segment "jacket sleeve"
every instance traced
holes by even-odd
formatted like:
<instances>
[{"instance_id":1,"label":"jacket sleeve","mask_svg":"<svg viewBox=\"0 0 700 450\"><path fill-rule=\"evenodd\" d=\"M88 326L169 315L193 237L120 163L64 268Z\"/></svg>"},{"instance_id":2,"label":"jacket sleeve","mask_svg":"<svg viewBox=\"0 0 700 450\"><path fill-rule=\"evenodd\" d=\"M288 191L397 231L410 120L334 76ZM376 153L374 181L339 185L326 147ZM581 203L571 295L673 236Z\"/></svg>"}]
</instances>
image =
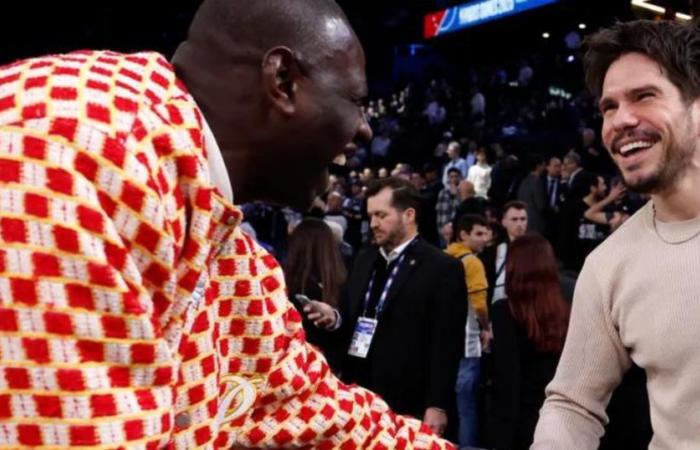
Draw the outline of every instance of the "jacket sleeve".
<instances>
[{"instance_id":1,"label":"jacket sleeve","mask_svg":"<svg viewBox=\"0 0 700 450\"><path fill-rule=\"evenodd\" d=\"M464 300L467 296L463 266L458 260L445 256L446 261L441 272L441 279L437 284L438 288L433 301L434 307L429 318L432 322L430 340L430 359L428 369L428 385L426 405L448 410L454 401L456 379L460 359L464 349L465 325L467 317L468 305Z\"/></svg>"},{"instance_id":2,"label":"jacket sleeve","mask_svg":"<svg viewBox=\"0 0 700 450\"><path fill-rule=\"evenodd\" d=\"M588 264L584 268L577 283L568 333L562 355L554 378L546 388L547 397L541 411L532 448L539 450L559 448L596 449L608 420L605 409L613 391L631 365L631 361L612 320L609 302L603 297L596 276Z\"/></svg>"},{"instance_id":3,"label":"jacket sleeve","mask_svg":"<svg viewBox=\"0 0 700 450\"><path fill-rule=\"evenodd\" d=\"M485 269L482 262L476 256L472 256L465 259L465 267L469 302L477 315L481 315L486 316L488 312L486 303L488 288L488 283L486 276Z\"/></svg>"},{"instance_id":4,"label":"jacket sleeve","mask_svg":"<svg viewBox=\"0 0 700 450\"><path fill-rule=\"evenodd\" d=\"M507 299L495 303L492 307L492 320L494 336L493 343L494 376L495 396L495 413L498 432L494 440L494 447L499 450L507 450L514 447L517 427L519 422L521 371L520 357L517 338L517 333L513 319L510 313Z\"/></svg>"},{"instance_id":5,"label":"jacket sleeve","mask_svg":"<svg viewBox=\"0 0 700 450\"><path fill-rule=\"evenodd\" d=\"M115 139L98 130L79 124L79 131L86 138L83 146L21 124L0 128L0 420L3 424L0 441L16 449L38 446L74 447L147 445L157 447L168 444L173 406L172 386L177 375L172 368L171 350L159 330L158 312L173 295L166 287L177 287L175 248L182 244L165 227L181 227L185 208L167 208L175 205L173 198L151 187L148 170ZM55 119L52 129L59 134L67 124Z\"/></svg>"},{"instance_id":6,"label":"jacket sleeve","mask_svg":"<svg viewBox=\"0 0 700 450\"><path fill-rule=\"evenodd\" d=\"M249 238L240 235L219 254L222 261L241 267L256 267L255 277L245 282L244 288L235 295L237 282L241 288L240 280L221 278L215 280L220 294L215 300L218 321L231 331L221 337L222 378L230 375L242 378L255 389L255 400L243 414L224 421L219 428L218 446L222 448L288 448L427 449L452 449L451 445L435 436L418 420L394 414L379 396L363 388L344 384L331 372L322 354L306 343L299 314L288 301L282 273L276 261Z\"/></svg>"}]
</instances>

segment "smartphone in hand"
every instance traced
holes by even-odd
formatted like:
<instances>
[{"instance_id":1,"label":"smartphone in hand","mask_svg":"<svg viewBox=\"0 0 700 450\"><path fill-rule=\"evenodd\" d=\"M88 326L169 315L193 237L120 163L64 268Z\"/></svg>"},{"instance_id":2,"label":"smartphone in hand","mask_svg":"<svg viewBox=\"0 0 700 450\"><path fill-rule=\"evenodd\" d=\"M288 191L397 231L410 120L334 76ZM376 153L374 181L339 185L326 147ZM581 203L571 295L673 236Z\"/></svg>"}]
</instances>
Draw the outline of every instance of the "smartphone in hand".
<instances>
[{"instance_id":1,"label":"smartphone in hand","mask_svg":"<svg viewBox=\"0 0 700 450\"><path fill-rule=\"evenodd\" d=\"M302 294L296 294L295 297L296 302L297 302L301 309L308 304L310 304L311 301L306 295Z\"/></svg>"}]
</instances>

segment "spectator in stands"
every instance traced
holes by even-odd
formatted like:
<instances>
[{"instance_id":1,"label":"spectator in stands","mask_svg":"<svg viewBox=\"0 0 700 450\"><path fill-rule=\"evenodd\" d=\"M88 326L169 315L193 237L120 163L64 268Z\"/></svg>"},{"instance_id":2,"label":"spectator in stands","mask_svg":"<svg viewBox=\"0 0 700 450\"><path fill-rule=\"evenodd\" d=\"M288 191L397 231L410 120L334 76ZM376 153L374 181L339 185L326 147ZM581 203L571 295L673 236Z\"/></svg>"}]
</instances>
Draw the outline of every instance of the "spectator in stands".
<instances>
[{"instance_id":1,"label":"spectator in stands","mask_svg":"<svg viewBox=\"0 0 700 450\"><path fill-rule=\"evenodd\" d=\"M476 152L476 164L472 165L468 170L467 180L471 182L474 186L476 196L484 199L488 199L488 193L491 186L491 176L492 168L488 163L486 151L484 148L479 148Z\"/></svg>"},{"instance_id":2,"label":"spectator in stands","mask_svg":"<svg viewBox=\"0 0 700 450\"><path fill-rule=\"evenodd\" d=\"M444 106L434 97L427 105L424 111L424 114L427 118L429 123L434 126L440 125L444 122L447 112Z\"/></svg>"},{"instance_id":3,"label":"spectator in stands","mask_svg":"<svg viewBox=\"0 0 700 450\"><path fill-rule=\"evenodd\" d=\"M608 226L600 225L587 219L583 214L591 207L605 198L607 193L607 186L605 180L602 176L598 175L582 174L581 179L586 181L589 186L589 192L579 203L576 212L579 221L576 245L573 250L575 254L576 258L574 270L580 270L587 255L607 237L609 230Z\"/></svg>"},{"instance_id":4,"label":"spectator in stands","mask_svg":"<svg viewBox=\"0 0 700 450\"><path fill-rule=\"evenodd\" d=\"M389 130L385 126L382 131L372 139L370 147L371 157L374 164L383 164L387 159L392 142Z\"/></svg>"},{"instance_id":5,"label":"spectator in stands","mask_svg":"<svg viewBox=\"0 0 700 450\"><path fill-rule=\"evenodd\" d=\"M448 170L448 182L440 192L435 209L436 213L436 222L438 230L442 236L446 225L451 224L457 209L460 203L460 198L458 195L458 188L462 178L461 171L455 167ZM449 235L453 234L450 231Z\"/></svg>"},{"instance_id":6,"label":"spectator in stands","mask_svg":"<svg viewBox=\"0 0 700 450\"><path fill-rule=\"evenodd\" d=\"M457 168L460 172L461 178L466 179L468 171L468 168L465 160L461 156L461 149L460 145L457 141L453 141L448 144L447 153L449 160L446 164L443 170L443 183L446 187L448 184L448 171L452 168Z\"/></svg>"},{"instance_id":7,"label":"spectator in stands","mask_svg":"<svg viewBox=\"0 0 700 450\"><path fill-rule=\"evenodd\" d=\"M424 178L422 173L418 171L411 171L409 175L409 180L413 185L419 192L423 189L425 188L426 184L425 178Z\"/></svg>"},{"instance_id":8,"label":"spectator in stands","mask_svg":"<svg viewBox=\"0 0 700 450\"><path fill-rule=\"evenodd\" d=\"M296 305L298 310L304 312L303 326L307 336L307 340L321 349L334 369L338 367L339 347L340 343L332 332L340 325L337 307L339 303L341 288L348 276L334 236L328 224L318 218L304 218L294 229L289 238L288 252L284 270L288 286L290 300ZM313 301L307 304L296 299L296 294L303 294Z\"/></svg>"},{"instance_id":9,"label":"spectator in stands","mask_svg":"<svg viewBox=\"0 0 700 450\"><path fill-rule=\"evenodd\" d=\"M562 172L562 161L559 157L553 156L548 159L546 170L546 178L545 182L546 188L547 204L550 211L557 212L561 203L562 197L562 188L561 184Z\"/></svg>"},{"instance_id":10,"label":"spectator in stands","mask_svg":"<svg viewBox=\"0 0 700 450\"><path fill-rule=\"evenodd\" d=\"M342 228L344 235L348 227L348 222L345 216L343 208L345 197L340 193L336 191L332 191L327 195L326 208L324 219L338 223Z\"/></svg>"},{"instance_id":11,"label":"spectator in stands","mask_svg":"<svg viewBox=\"0 0 700 450\"><path fill-rule=\"evenodd\" d=\"M562 175L565 181L565 189L564 200L560 210L559 234L557 238L557 244L558 256L567 270L578 271L580 267L580 253L571 250L577 247L580 221L586 208L581 209L582 199L590 193L591 180L595 180L590 174L582 169L580 156L575 152L571 151L564 156L563 160Z\"/></svg>"},{"instance_id":12,"label":"spectator in stands","mask_svg":"<svg viewBox=\"0 0 700 450\"><path fill-rule=\"evenodd\" d=\"M484 266L477 255L483 251L489 238L489 228L485 219L480 216L466 214L459 219L458 240L448 246L446 253L462 261L465 273L469 308L465 330L465 342L464 353L460 363L457 381L457 403L459 415L459 442L461 447L477 445L478 412L477 403L477 388L480 381L482 345L486 345L490 340L490 325L486 303L488 287Z\"/></svg>"},{"instance_id":13,"label":"spectator in stands","mask_svg":"<svg viewBox=\"0 0 700 450\"><path fill-rule=\"evenodd\" d=\"M368 167L364 168L360 176L360 180L366 185L373 181L375 178L375 172L372 168Z\"/></svg>"},{"instance_id":14,"label":"spectator in stands","mask_svg":"<svg viewBox=\"0 0 700 450\"><path fill-rule=\"evenodd\" d=\"M494 303L492 309L495 400L498 432L494 442L496 450L527 450L532 442L535 428L545 396L545 387L553 378L566 335L569 312L569 307L562 297L557 263L551 246L545 238L535 234L528 234L514 240L509 247L506 262L506 300Z\"/></svg>"},{"instance_id":15,"label":"spectator in stands","mask_svg":"<svg viewBox=\"0 0 700 450\"><path fill-rule=\"evenodd\" d=\"M621 202L625 198L627 191L626 187L621 182L613 186L606 197L590 206L584 213L584 218L589 221L596 224L609 226L611 231L614 231L622 225L630 216L629 207Z\"/></svg>"},{"instance_id":16,"label":"spectator in stands","mask_svg":"<svg viewBox=\"0 0 700 450\"><path fill-rule=\"evenodd\" d=\"M505 270L505 266L508 249L509 244L526 233L528 224L527 207L525 203L518 201L512 201L505 204L503 210L501 224L505 230L505 234L504 238L501 242L497 242L492 251L485 252L483 259L486 269L490 292L491 304L495 303L506 298L505 285L506 275Z\"/></svg>"},{"instance_id":17,"label":"spectator in stands","mask_svg":"<svg viewBox=\"0 0 700 450\"><path fill-rule=\"evenodd\" d=\"M529 174L522 180L518 189L517 199L523 202L527 205L528 225L528 231L535 232L544 235L546 228L546 221L545 217L547 204L545 189L542 178L546 165L545 159L540 155L529 155L528 160Z\"/></svg>"},{"instance_id":18,"label":"spectator in stands","mask_svg":"<svg viewBox=\"0 0 700 450\"><path fill-rule=\"evenodd\" d=\"M472 214L484 216L487 204L487 202L482 198L476 196L474 186L472 182L464 180L459 183L457 191L460 202L457 207L452 222L452 227L453 231L452 241L455 241L458 237L456 234L459 227L458 219L466 214Z\"/></svg>"},{"instance_id":19,"label":"spectator in stands","mask_svg":"<svg viewBox=\"0 0 700 450\"><path fill-rule=\"evenodd\" d=\"M423 167L423 176L426 184L424 189L424 193L430 200L434 207L437 202L439 194L444 187L441 181L439 168L434 163L426 163Z\"/></svg>"},{"instance_id":20,"label":"spectator in stands","mask_svg":"<svg viewBox=\"0 0 700 450\"><path fill-rule=\"evenodd\" d=\"M448 410L454 405L454 390L463 341L467 310L463 268L459 263L425 242L418 234L417 223L420 207L420 196L408 181L398 178L388 178L374 183L367 190L367 206L376 245L357 256L349 278L343 303L343 328L352 339L343 366L343 376L346 381L373 388L396 410L420 418L438 434L443 434L448 420ZM358 339L361 330L370 330L370 341ZM358 323L363 324L361 329L356 328Z\"/></svg>"},{"instance_id":21,"label":"spectator in stands","mask_svg":"<svg viewBox=\"0 0 700 450\"><path fill-rule=\"evenodd\" d=\"M559 212L563 197L564 188L561 181L562 161L559 157L551 156L548 161L546 171L546 175L544 179L546 191L547 204L545 210L545 223L546 223L544 236L555 246L557 243L557 231L559 223Z\"/></svg>"},{"instance_id":22,"label":"spectator in stands","mask_svg":"<svg viewBox=\"0 0 700 450\"><path fill-rule=\"evenodd\" d=\"M348 225L345 234L345 239L352 247L357 249L361 246L363 241L362 234L362 224L364 217L364 184L358 179L352 181L350 187L350 195L343 201L343 213L346 219Z\"/></svg>"},{"instance_id":23,"label":"spectator in stands","mask_svg":"<svg viewBox=\"0 0 700 450\"><path fill-rule=\"evenodd\" d=\"M574 151L570 151L563 157L562 175L564 182L565 180L567 190L565 194L566 201L579 199L588 194L588 186L578 178L580 174L584 172L581 163L581 158L579 154Z\"/></svg>"}]
</instances>

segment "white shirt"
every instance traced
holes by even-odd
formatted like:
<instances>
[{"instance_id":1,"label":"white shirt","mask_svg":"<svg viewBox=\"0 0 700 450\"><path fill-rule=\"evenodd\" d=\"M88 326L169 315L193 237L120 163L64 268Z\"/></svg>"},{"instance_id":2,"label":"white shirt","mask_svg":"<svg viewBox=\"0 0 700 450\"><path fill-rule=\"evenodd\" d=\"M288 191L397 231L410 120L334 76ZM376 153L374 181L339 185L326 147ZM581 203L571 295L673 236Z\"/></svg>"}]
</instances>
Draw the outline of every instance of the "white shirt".
<instances>
[{"instance_id":1,"label":"white shirt","mask_svg":"<svg viewBox=\"0 0 700 450\"><path fill-rule=\"evenodd\" d=\"M480 114L485 114L485 109L486 105L484 96L481 92L477 92L471 99L471 111L473 115Z\"/></svg>"},{"instance_id":2,"label":"white shirt","mask_svg":"<svg viewBox=\"0 0 700 450\"><path fill-rule=\"evenodd\" d=\"M405 249L417 236L417 234L408 239L403 243L396 247L387 255L383 247L380 247L379 251L381 255L386 261L387 265L394 261L394 260L398 259Z\"/></svg>"},{"instance_id":3,"label":"white shirt","mask_svg":"<svg viewBox=\"0 0 700 450\"><path fill-rule=\"evenodd\" d=\"M570 188L575 178L582 170L582 168L578 168L571 174L567 181L567 184Z\"/></svg>"},{"instance_id":4,"label":"white shirt","mask_svg":"<svg viewBox=\"0 0 700 450\"><path fill-rule=\"evenodd\" d=\"M490 166L486 165L475 164L469 168L467 179L474 185L475 196L483 198L488 198L488 194L491 184L491 175L492 169Z\"/></svg>"},{"instance_id":5,"label":"white shirt","mask_svg":"<svg viewBox=\"0 0 700 450\"><path fill-rule=\"evenodd\" d=\"M204 144L208 154L208 159L211 181L225 199L233 204L233 192L231 183L227 169L219 146L205 118L203 118L203 134Z\"/></svg>"},{"instance_id":6,"label":"white shirt","mask_svg":"<svg viewBox=\"0 0 700 450\"><path fill-rule=\"evenodd\" d=\"M497 248L497 252L495 264L495 270L498 271L503 265L503 268L496 279L492 300L492 304L498 301L506 298L505 287L505 268L504 266L507 254L508 242L503 242Z\"/></svg>"}]
</instances>

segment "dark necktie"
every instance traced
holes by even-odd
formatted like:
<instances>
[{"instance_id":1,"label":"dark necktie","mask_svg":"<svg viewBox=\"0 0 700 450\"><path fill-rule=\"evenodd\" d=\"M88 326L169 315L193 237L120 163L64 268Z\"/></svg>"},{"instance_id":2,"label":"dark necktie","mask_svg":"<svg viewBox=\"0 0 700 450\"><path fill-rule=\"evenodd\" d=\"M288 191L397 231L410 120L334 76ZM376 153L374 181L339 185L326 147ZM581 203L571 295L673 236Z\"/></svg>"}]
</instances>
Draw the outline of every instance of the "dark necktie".
<instances>
[{"instance_id":1,"label":"dark necktie","mask_svg":"<svg viewBox=\"0 0 700 450\"><path fill-rule=\"evenodd\" d=\"M550 178L549 183L549 190L548 194L549 202L552 207L556 206L556 179L552 178Z\"/></svg>"}]
</instances>

